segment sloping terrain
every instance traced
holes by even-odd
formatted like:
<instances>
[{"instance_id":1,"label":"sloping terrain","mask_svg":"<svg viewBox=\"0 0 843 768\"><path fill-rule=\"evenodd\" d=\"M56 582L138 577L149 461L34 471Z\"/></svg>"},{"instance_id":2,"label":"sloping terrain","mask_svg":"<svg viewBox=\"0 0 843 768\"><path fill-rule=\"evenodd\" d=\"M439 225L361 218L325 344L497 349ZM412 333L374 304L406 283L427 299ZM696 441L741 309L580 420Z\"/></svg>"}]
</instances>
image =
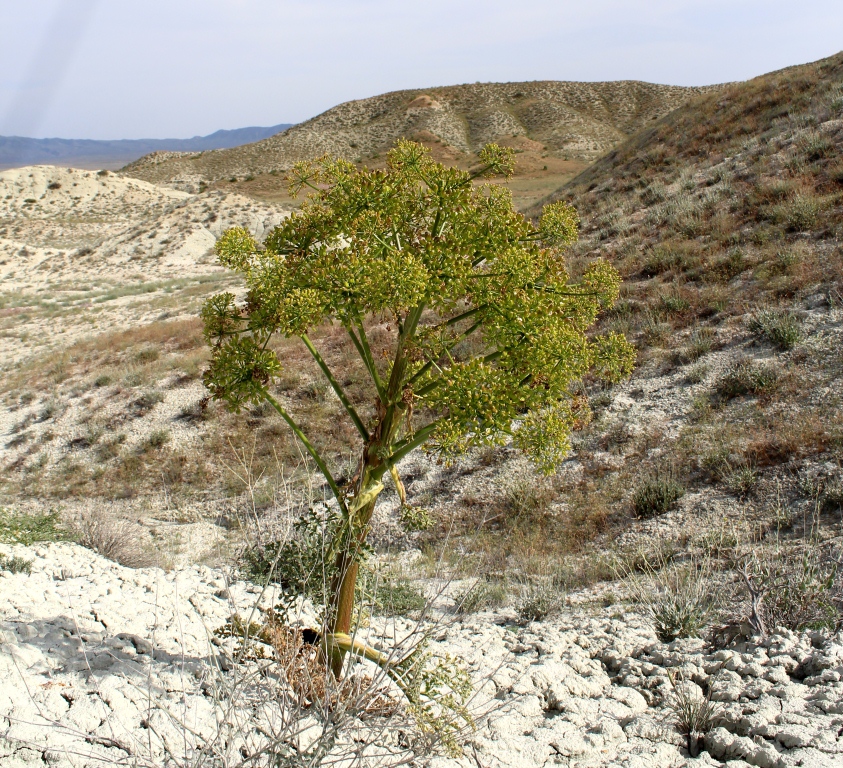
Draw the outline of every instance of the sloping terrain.
<instances>
[{"instance_id":1,"label":"sloping terrain","mask_svg":"<svg viewBox=\"0 0 843 768\"><path fill-rule=\"evenodd\" d=\"M843 751L843 247L843 54L701 95L630 138L554 195L575 201L583 218L581 242L565 255L574 276L597 256L613 261L625 278L620 302L601 319L601 328L624 332L639 348L633 377L613 387L583 382L593 418L574 434L574 451L552 478L539 477L509 446L474 452L448 467L420 452L399 464L409 502L429 510L435 525L423 532L407 531L391 487L378 499L369 565L405 600L394 625L408 630L413 598L437 592L444 623L432 629L432 646L462 658L496 711L472 736L467 759L439 766L581 765L668 768L741 765L837 768ZM50 180L25 182L6 192L7 231L32 242L8 247L1 343L6 359L23 363L2 377L1 579L13 596L4 611L0 665L21 682L0 714L0 757L14 766L63 760L62 747L92 754L91 761L186 749L215 729L216 681L253 673L247 663L224 671L220 656L229 645L207 637L259 590L261 544L304 539L292 525L301 512L323 511L323 495L286 429L268 408L250 407L235 417L207 400L200 376L208 353L195 312L206 293L239 284L208 259L211 242L227 226L241 222L260 237L285 210L217 190L190 195L144 185L122 230L108 200L129 194L129 187L88 196L70 246L49 229ZM354 431L301 344L275 341L284 369L274 391L343 478L355 472ZM372 400L338 327L323 327L311 337L365 416ZM25 545L70 535L130 565L159 564L171 571L123 569L70 544ZM68 281L88 281L52 302L48 270ZM375 357L385 350L385 320L367 319ZM248 738L263 738L250 698L242 724ZM709 721L687 726L689 704L711 708ZM428 139L441 156L465 163L463 150ZM375 609L366 632L396 635ZM266 648L274 665L282 650Z\"/></svg>"},{"instance_id":2,"label":"sloping terrain","mask_svg":"<svg viewBox=\"0 0 843 768\"><path fill-rule=\"evenodd\" d=\"M107 173L42 166L0 172L0 323L3 339L3 361L0 368L6 371L48 348L65 348L74 341L100 329L112 331L147 323L163 314L195 313L197 299L189 299L201 284L200 295L227 278L212 256L215 239L231 225L245 225L260 236L284 216L285 211L232 194L212 193L196 196Z\"/></svg>"},{"instance_id":3,"label":"sloping terrain","mask_svg":"<svg viewBox=\"0 0 843 768\"><path fill-rule=\"evenodd\" d=\"M494 141L517 148L521 154L518 172L552 171L568 173L599 156L642 128L707 88L685 88L632 81L588 83L546 81L542 82L475 84L393 92L366 99L344 103L275 137L234 149L192 154L154 153L125 167L125 174L181 189L196 190L202 184L249 180L252 191L266 195L280 188L278 174L288 170L295 162L327 154L375 165L400 136L427 142L444 161L465 165L484 144ZM559 165L567 161L578 166Z\"/></svg>"},{"instance_id":4,"label":"sloping terrain","mask_svg":"<svg viewBox=\"0 0 843 768\"><path fill-rule=\"evenodd\" d=\"M91 140L51 138L39 139L15 136L0 136L0 170L42 164L60 165L78 168L98 169L116 169L151 152L164 151L179 151L196 152L214 149L229 148L264 139L286 130L291 124L281 124L270 127L252 127L230 130L220 130L206 136L198 136L188 139Z\"/></svg>"}]
</instances>

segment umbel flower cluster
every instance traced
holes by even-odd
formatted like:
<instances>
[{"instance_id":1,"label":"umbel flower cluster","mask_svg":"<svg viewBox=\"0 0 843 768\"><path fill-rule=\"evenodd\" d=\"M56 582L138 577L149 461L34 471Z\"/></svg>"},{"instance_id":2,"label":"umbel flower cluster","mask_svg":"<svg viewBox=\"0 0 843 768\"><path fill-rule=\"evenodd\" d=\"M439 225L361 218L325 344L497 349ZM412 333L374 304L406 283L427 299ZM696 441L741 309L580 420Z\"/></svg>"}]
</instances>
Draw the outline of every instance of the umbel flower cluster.
<instances>
[{"instance_id":1,"label":"umbel flower cluster","mask_svg":"<svg viewBox=\"0 0 843 768\"><path fill-rule=\"evenodd\" d=\"M344 519L335 543L337 583L333 585L332 633L348 632L356 566L384 474L390 473L404 501L397 463L423 444L448 458L475 446L512 442L549 473L569 451L569 434L580 413L574 385L588 373L615 381L631 371L635 353L622 335L588 336L597 316L617 299L620 279L613 267L598 259L575 282L570 279L562 252L577 238L578 217L573 207L561 202L546 206L537 227L515 210L507 187L479 181L484 176L512 174L513 151L489 144L479 155L479 167L473 173L437 164L421 144L401 140L389 153L385 170L360 170L348 162L328 158L296 165L288 177L293 192L311 190L302 207L271 232L261 247L244 229L231 229L216 244L221 263L243 275L248 291L240 303L231 292L213 296L203 308L204 329L214 351L204 381L212 395L236 411L246 404L267 401L279 412L320 468L337 499ZM329 382L361 437L360 465L352 482L340 489L324 460L293 418L273 396L273 381L283 366L268 344L275 334L302 339ZM367 372L376 398L372 418L365 421L307 334L324 323L341 323ZM366 328L371 317L386 318L394 336L387 361L373 354Z\"/></svg>"}]
</instances>

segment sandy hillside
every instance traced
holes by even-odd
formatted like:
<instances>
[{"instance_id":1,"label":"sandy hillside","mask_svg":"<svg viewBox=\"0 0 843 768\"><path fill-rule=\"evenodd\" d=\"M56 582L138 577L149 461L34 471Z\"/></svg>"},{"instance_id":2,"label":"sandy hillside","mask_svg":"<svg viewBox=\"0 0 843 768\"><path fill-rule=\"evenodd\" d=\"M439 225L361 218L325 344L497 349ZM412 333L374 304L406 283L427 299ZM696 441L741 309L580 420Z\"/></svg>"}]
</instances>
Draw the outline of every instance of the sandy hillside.
<instances>
[{"instance_id":1,"label":"sandy hillside","mask_svg":"<svg viewBox=\"0 0 843 768\"><path fill-rule=\"evenodd\" d=\"M212 193L196 196L113 174L41 166L0 172L0 269L3 364L6 368L54 346L64 346L88 334L146 323L163 314L176 315L195 312L195 301L182 304L182 289L226 279L213 257L214 240L229 226L243 225L260 237L286 214L282 209L233 194Z\"/></svg>"},{"instance_id":2,"label":"sandy hillside","mask_svg":"<svg viewBox=\"0 0 843 768\"><path fill-rule=\"evenodd\" d=\"M127 175L184 189L197 190L200 184L285 171L298 160L311 159L326 153L351 160L376 161L399 137L415 138L448 150L461 160L489 142L501 142L540 157L585 162L590 162L629 136L706 89L651 84L634 81L591 83L544 81L520 83L484 83L394 92L342 104L269 139L229 150L195 153L153 153L124 168Z\"/></svg>"}]
</instances>

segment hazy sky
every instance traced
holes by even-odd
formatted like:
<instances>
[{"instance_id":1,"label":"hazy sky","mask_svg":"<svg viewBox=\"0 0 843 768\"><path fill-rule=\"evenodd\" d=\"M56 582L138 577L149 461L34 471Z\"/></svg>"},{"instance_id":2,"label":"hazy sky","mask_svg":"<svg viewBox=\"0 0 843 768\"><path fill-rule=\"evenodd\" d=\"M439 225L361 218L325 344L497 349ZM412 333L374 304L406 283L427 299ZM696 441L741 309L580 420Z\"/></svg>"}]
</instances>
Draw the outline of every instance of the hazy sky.
<instances>
[{"instance_id":1,"label":"hazy sky","mask_svg":"<svg viewBox=\"0 0 843 768\"><path fill-rule=\"evenodd\" d=\"M481 81L638 79L684 86L744 79L792 64L815 60L843 49L843 2L839 0L428 0L416 3L399 0L0 0L0 133L42 137L97 138L186 137L228 128L302 121L338 103L392 90Z\"/></svg>"}]
</instances>

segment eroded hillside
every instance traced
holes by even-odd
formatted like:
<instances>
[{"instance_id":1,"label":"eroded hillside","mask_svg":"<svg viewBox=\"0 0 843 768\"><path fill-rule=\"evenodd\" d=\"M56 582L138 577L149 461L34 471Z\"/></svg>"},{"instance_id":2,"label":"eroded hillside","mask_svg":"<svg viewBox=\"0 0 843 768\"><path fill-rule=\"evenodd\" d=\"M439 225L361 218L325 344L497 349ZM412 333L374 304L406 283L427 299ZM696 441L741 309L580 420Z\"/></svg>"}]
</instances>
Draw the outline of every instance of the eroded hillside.
<instances>
[{"instance_id":1,"label":"eroded hillside","mask_svg":"<svg viewBox=\"0 0 843 768\"><path fill-rule=\"evenodd\" d=\"M538 188L550 191L549 183L560 183L634 133L706 89L659 85L634 81L587 83L545 81L541 82L476 84L394 92L343 104L267 140L229 150L195 153L153 153L124 168L127 175L193 192L209 184L235 184L244 191L264 197L282 194L281 176L296 162L328 154L375 166L398 138L405 137L425 142L439 159L452 164L469 164L475 152L490 141L514 147L519 153L518 175L530 177L534 183L524 185L526 195Z\"/></svg>"}]
</instances>

